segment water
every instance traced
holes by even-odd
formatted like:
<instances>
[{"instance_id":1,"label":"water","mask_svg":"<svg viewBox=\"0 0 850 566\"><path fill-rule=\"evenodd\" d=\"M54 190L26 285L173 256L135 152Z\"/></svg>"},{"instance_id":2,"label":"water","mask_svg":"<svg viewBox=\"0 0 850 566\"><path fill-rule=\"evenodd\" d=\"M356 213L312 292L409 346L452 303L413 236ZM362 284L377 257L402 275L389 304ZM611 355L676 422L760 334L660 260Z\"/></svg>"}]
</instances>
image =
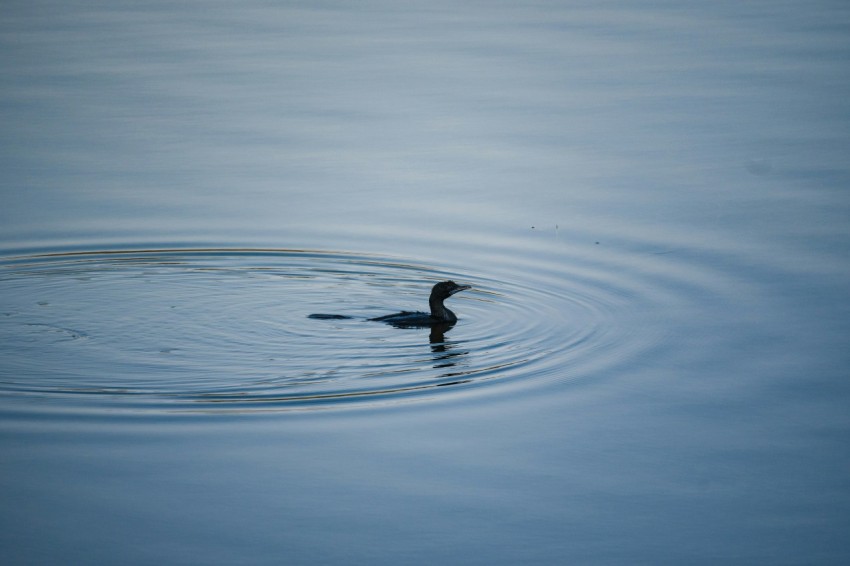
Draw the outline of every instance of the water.
<instances>
[{"instance_id":1,"label":"water","mask_svg":"<svg viewBox=\"0 0 850 566\"><path fill-rule=\"evenodd\" d=\"M850 554L848 299L850 236L848 186L850 11L842 2L636 3L293 4L33 2L8 5L1 24L0 173L0 537L5 563L581 563L846 563ZM394 311L424 309L431 284L449 278L473 287L448 301L461 320L443 335L366 321ZM346 320L310 320L316 311L350 315Z\"/></svg>"},{"instance_id":2,"label":"water","mask_svg":"<svg viewBox=\"0 0 850 566\"><path fill-rule=\"evenodd\" d=\"M463 279L474 285L465 300L457 299L467 316L454 328L398 329L381 324L364 324L391 300L423 303L431 288L416 281L449 278L453 274L384 258L338 253L274 250L150 250L131 252L82 252L9 260L3 295L16 296L21 309L5 312L1 329L5 346L16 354L8 365L7 390L29 395L98 397L99 402L126 404L129 396L143 400L142 407L168 411L233 411L314 409L345 402L386 403L418 393L435 395L437 388L565 373L559 352L570 350L571 366L581 360L584 349L601 341L590 339L608 326L603 317L604 295L582 297L579 284L565 297L528 286L527 281L489 280L466 271ZM307 313L335 304L348 312L349 320L314 320ZM611 343L611 353L630 345ZM558 308L559 318L547 316L552 308Z\"/></svg>"}]
</instances>

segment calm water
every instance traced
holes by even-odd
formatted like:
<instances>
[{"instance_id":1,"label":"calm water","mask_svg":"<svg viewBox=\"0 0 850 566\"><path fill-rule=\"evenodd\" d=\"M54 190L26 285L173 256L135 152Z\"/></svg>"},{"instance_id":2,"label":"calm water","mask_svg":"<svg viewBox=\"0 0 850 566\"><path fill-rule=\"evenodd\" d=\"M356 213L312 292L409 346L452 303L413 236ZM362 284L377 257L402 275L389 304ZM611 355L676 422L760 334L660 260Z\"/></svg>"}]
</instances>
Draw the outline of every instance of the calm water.
<instances>
[{"instance_id":1,"label":"calm water","mask_svg":"<svg viewBox=\"0 0 850 566\"><path fill-rule=\"evenodd\" d=\"M846 564L850 558L850 221L850 8L843 2L666 2L438 3L96 2L11 2L0 20L0 450L0 546L5 563L436 564ZM444 334L396 328L365 319L400 310L424 309L431 284L446 278L474 287L448 301L461 320ZM352 316L343 320L310 320L317 311Z\"/></svg>"}]
</instances>

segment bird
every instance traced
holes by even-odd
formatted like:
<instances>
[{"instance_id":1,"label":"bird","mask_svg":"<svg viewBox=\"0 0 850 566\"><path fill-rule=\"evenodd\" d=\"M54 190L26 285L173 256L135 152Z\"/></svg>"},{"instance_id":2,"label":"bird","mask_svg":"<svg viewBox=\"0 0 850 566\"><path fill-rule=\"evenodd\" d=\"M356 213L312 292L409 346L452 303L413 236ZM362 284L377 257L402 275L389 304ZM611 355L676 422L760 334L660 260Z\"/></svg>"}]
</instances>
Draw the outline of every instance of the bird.
<instances>
[{"instance_id":1,"label":"bird","mask_svg":"<svg viewBox=\"0 0 850 566\"><path fill-rule=\"evenodd\" d=\"M439 324L456 323L458 319L456 315L443 304L446 299L459 292L472 288L468 285L460 285L451 280L436 283L432 288L429 300L430 313L405 311L369 319L369 320L383 322L400 327L427 327Z\"/></svg>"},{"instance_id":2,"label":"bird","mask_svg":"<svg viewBox=\"0 0 850 566\"><path fill-rule=\"evenodd\" d=\"M383 322L401 328L431 327L440 326L445 327L453 325L458 319L454 312L444 306L444 301L458 292L470 289L471 285L461 285L451 280L436 283L432 288L429 298L430 312L406 311L367 319L371 321ZM351 319L351 316L330 314L311 314L308 318L319 319Z\"/></svg>"}]
</instances>

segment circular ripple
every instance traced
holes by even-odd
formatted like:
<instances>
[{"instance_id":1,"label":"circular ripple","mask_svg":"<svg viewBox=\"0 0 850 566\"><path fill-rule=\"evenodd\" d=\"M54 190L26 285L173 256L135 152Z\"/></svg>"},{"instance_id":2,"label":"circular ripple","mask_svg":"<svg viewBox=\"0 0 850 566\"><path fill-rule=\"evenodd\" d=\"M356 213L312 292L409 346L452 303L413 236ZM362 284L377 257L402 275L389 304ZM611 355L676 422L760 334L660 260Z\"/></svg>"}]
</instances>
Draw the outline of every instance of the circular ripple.
<instances>
[{"instance_id":1,"label":"circular ripple","mask_svg":"<svg viewBox=\"0 0 850 566\"><path fill-rule=\"evenodd\" d=\"M488 384L574 378L590 365L617 362L642 340L617 336L611 315L629 291L606 286L598 278L538 272L534 276L493 278L482 274L447 271L386 257L296 250L154 250L51 254L9 259L0 264L0 341L5 361L0 370L0 389L5 395L69 397L104 403L142 405L160 409L267 410L340 407L351 403L384 403L480 390ZM392 311L423 309L432 283L450 278L474 287L449 301L461 321L443 335L424 329L400 329L366 319ZM352 317L338 320L308 319L311 313L335 313Z\"/></svg>"}]
</instances>

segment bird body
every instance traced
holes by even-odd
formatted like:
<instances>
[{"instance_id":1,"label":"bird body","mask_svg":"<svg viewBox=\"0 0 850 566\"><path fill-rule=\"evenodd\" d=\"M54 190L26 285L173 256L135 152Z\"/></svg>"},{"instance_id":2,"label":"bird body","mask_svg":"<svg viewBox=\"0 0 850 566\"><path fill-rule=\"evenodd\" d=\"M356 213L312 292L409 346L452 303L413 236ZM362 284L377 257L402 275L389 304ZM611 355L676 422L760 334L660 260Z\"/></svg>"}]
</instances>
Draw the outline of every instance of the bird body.
<instances>
[{"instance_id":1,"label":"bird body","mask_svg":"<svg viewBox=\"0 0 850 566\"><path fill-rule=\"evenodd\" d=\"M438 324L453 324L458 320L456 315L443 304L445 300L456 293L471 288L467 285L460 285L450 280L435 284L429 298L430 313L406 311L374 318L368 320L384 322L401 327L417 327L432 326Z\"/></svg>"},{"instance_id":2,"label":"bird body","mask_svg":"<svg viewBox=\"0 0 850 566\"><path fill-rule=\"evenodd\" d=\"M423 312L405 311L368 319L372 321L384 322L400 328L423 327L433 327L439 325L451 326L458 321L457 316L443 304L445 300L458 292L471 288L471 286L458 284L450 280L437 283L432 288L429 300L430 313ZM330 320L352 318L344 315L324 314L311 314L309 318Z\"/></svg>"}]
</instances>

